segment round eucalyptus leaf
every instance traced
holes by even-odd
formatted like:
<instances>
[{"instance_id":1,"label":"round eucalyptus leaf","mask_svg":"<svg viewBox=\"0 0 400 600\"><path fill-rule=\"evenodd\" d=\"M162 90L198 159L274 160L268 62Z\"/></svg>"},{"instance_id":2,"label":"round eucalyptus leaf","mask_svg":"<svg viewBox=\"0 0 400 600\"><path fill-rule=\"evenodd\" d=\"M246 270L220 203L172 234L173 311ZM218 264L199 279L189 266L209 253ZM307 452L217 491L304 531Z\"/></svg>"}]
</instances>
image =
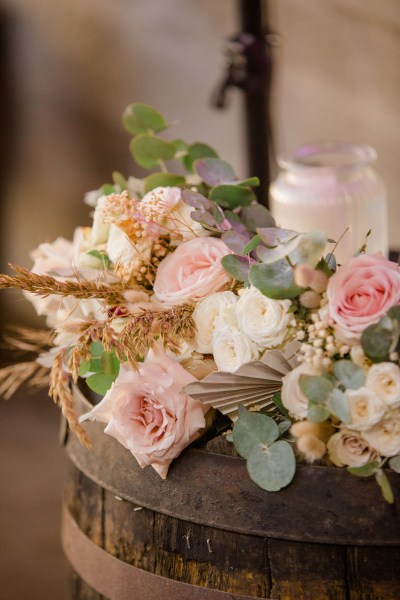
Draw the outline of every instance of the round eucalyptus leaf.
<instances>
[{"instance_id":1,"label":"round eucalyptus leaf","mask_svg":"<svg viewBox=\"0 0 400 600\"><path fill-rule=\"evenodd\" d=\"M249 282L262 292L266 296L275 299L289 299L300 295L305 290L294 283L293 270L286 260L285 259L269 264L256 264L251 267L249 275Z\"/></svg>"},{"instance_id":2,"label":"round eucalyptus leaf","mask_svg":"<svg viewBox=\"0 0 400 600\"><path fill-rule=\"evenodd\" d=\"M363 332L361 338L361 346L366 356L373 362L388 361L393 339L393 328L387 326L387 321L391 321L391 319L383 318L378 322L367 327Z\"/></svg>"},{"instance_id":3,"label":"round eucalyptus leaf","mask_svg":"<svg viewBox=\"0 0 400 600\"><path fill-rule=\"evenodd\" d=\"M192 172L194 171L193 166L194 161L199 159L208 157L211 158L218 158L217 152L210 146L206 144L200 142L196 142L187 148L187 153L182 159L183 165L187 171Z\"/></svg>"},{"instance_id":4,"label":"round eucalyptus leaf","mask_svg":"<svg viewBox=\"0 0 400 600\"><path fill-rule=\"evenodd\" d=\"M266 415L260 413L248 411L241 406L239 409L239 418L233 428L233 439L236 450L242 457L247 458L258 445L269 446L279 438L279 430L274 420Z\"/></svg>"},{"instance_id":5,"label":"round eucalyptus leaf","mask_svg":"<svg viewBox=\"0 0 400 600\"><path fill-rule=\"evenodd\" d=\"M211 189L209 196L210 199L215 201L221 206L225 208L234 209L240 206L250 205L256 197L254 193L250 188L242 187L237 185L221 184Z\"/></svg>"},{"instance_id":6,"label":"round eucalyptus leaf","mask_svg":"<svg viewBox=\"0 0 400 600\"><path fill-rule=\"evenodd\" d=\"M364 384L365 380L365 373L363 369L355 364L351 360L347 360L343 359L338 361L334 363L333 368L333 372L336 378L343 384L346 389L358 389Z\"/></svg>"},{"instance_id":7,"label":"round eucalyptus leaf","mask_svg":"<svg viewBox=\"0 0 400 600\"><path fill-rule=\"evenodd\" d=\"M243 282L247 282L250 269L250 263L248 257L239 256L234 254L230 254L223 257L221 261L223 268L235 279Z\"/></svg>"},{"instance_id":8,"label":"round eucalyptus leaf","mask_svg":"<svg viewBox=\"0 0 400 600\"><path fill-rule=\"evenodd\" d=\"M90 376L86 379L86 382L90 389L91 389L98 394L105 395L107 391L111 388L112 383L114 382L115 378L114 376L107 375L103 373L97 373Z\"/></svg>"},{"instance_id":9,"label":"round eucalyptus leaf","mask_svg":"<svg viewBox=\"0 0 400 600\"><path fill-rule=\"evenodd\" d=\"M172 187L182 185L185 183L185 179L183 176L170 173L165 173L154 173L145 178L144 183L144 192L146 193L160 186L165 187Z\"/></svg>"},{"instance_id":10,"label":"round eucalyptus leaf","mask_svg":"<svg viewBox=\"0 0 400 600\"><path fill-rule=\"evenodd\" d=\"M210 187L218 186L225 183L231 183L237 180L235 172L232 166L228 163L218 158L206 157L194 161L193 166L195 171L207 185L212 186Z\"/></svg>"},{"instance_id":11,"label":"round eucalyptus leaf","mask_svg":"<svg viewBox=\"0 0 400 600\"><path fill-rule=\"evenodd\" d=\"M133 139L130 144L130 151L136 163L144 168L149 169L156 167L160 161L171 160L175 154L175 147L170 143L154 135L142 134L134 138Z\"/></svg>"},{"instance_id":12,"label":"round eucalyptus leaf","mask_svg":"<svg viewBox=\"0 0 400 600\"><path fill-rule=\"evenodd\" d=\"M133 135L136 135L144 133L161 131L167 127L165 120L161 113L149 105L141 103L133 103L126 108L121 119L126 130Z\"/></svg>"},{"instance_id":13,"label":"round eucalyptus leaf","mask_svg":"<svg viewBox=\"0 0 400 600\"><path fill-rule=\"evenodd\" d=\"M264 447L260 445L253 449L247 460L247 467L250 477L258 486L267 491L273 492L278 491L289 484L292 480L294 476L296 468L296 464L294 452L291 446L287 441L279 440L268 447Z\"/></svg>"},{"instance_id":14,"label":"round eucalyptus leaf","mask_svg":"<svg viewBox=\"0 0 400 600\"><path fill-rule=\"evenodd\" d=\"M247 206L243 207L241 214L241 218L243 222L251 232L256 233L257 228L275 227L275 221L272 215L267 208L260 204L255 204Z\"/></svg>"}]
</instances>

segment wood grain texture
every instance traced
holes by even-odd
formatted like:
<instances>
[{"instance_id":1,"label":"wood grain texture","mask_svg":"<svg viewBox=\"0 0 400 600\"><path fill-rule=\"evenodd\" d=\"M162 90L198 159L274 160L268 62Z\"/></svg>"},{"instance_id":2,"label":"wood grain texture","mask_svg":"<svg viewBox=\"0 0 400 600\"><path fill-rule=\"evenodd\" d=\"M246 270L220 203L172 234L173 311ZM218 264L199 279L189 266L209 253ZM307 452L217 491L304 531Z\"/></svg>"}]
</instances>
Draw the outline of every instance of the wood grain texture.
<instances>
[{"instance_id":1,"label":"wood grain texture","mask_svg":"<svg viewBox=\"0 0 400 600\"><path fill-rule=\"evenodd\" d=\"M258 598L270 598L274 600L398 600L400 596L400 548L396 546L334 544L326 535L326 543L310 542L306 532L307 522L294 504L286 507L287 517L296 529L297 541L231 531L161 513L126 500L101 487L72 465L66 493L67 505L78 524L88 537L110 554L131 565L172 580L236 594L240 600L240 594ZM70 600L107 600L90 588L74 573L71 577ZM360 498L353 494L351 511L360 512ZM264 516L270 521L281 517L271 513ZM213 498L199 498L200 507ZM223 443L208 449L223 451ZM354 478L355 486L360 482ZM320 492L315 488L315 496Z\"/></svg>"}]
</instances>

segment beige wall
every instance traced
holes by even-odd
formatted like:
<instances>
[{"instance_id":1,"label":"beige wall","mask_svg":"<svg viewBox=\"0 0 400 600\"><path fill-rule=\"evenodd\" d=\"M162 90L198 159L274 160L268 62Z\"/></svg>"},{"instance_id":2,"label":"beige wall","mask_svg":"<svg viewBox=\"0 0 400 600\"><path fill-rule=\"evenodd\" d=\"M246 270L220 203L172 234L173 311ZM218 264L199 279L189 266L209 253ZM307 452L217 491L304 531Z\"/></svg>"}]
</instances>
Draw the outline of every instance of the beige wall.
<instances>
[{"instance_id":1,"label":"beige wall","mask_svg":"<svg viewBox=\"0 0 400 600\"><path fill-rule=\"evenodd\" d=\"M210 96L221 76L223 41L237 30L236 0L113 0L5 0L5 4L15 16L15 70L19 95L18 105L20 125L17 161L5 199L6 255L8 260L29 266L28 251L44 240L50 241L59 235L70 237L76 224L88 222L88 211L81 201L83 193L105 182L115 168L129 174L133 167L127 148L129 138L120 127L120 113L131 101L144 101L159 107L169 119L180 119L173 133L193 141L201 139L214 145L226 159L234 164L239 174L245 174L245 154L240 93L232 93L230 109L223 113L210 108ZM272 29L278 33L275 54L273 117L277 152L311 140L344 139L372 144L380 154L377 168L387 183L389 196L391 246L400 249L397 225L400 221L398 150L400 139L400 0L269 0ZM13 297L7 308L9 319L30 320L33 314L23 301L14 304Z\"/></svg>"}]
</instances>

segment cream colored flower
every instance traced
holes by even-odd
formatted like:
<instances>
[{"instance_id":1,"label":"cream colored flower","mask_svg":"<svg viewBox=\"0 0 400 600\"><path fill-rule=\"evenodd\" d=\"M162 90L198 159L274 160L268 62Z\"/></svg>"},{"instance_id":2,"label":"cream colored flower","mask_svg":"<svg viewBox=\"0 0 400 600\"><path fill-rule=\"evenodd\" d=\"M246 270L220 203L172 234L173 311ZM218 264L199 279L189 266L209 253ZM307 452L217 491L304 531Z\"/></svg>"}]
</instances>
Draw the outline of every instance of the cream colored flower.
<instances>
[{"instance_id":1,"label":"cream colored flower","mask_svg":"<svg viewBox=\"0 0 400 600\"><path fill-rule=\"evenodd\" d=\"M110 228L110 223L104 221L104 210L107 205L107 196L101 196L98 200L96 206L93 217L92 234L92 246L106 243L108 239Z\"/></svg>"},{"instance_id":2,"label":"cream colored flower","mask_svg":"<svg viewBox=\"0 0 400 600\"><path fill-rule=\"evenodd\" d=\"M215 361L219 371L235 372L242 364L259 359L259 352L255 343L244 333L235 327L229 326L214 331L212 348Z\"/></svg>"},{"instance_id":3,"label":"cream colored flower","mask_svg":"<svg viewBox=\"0 0 400 600\"><path fill-rule=\"evenodd\" d=\"M232 292L227 291L225 292L217 292L197 302L196 306L193 313L193 317L197 331L195 341L195 348L197 352L205 354L212 354L212 342L216 319L227 307L234 306L239 298Z\"/></svg>"},{"instance_id":4,"label":"cream colored flower","mask_svg":"<svg viewBox=\"0 0 400 600\"><path fill-rule=\"evenodd\" d=\"M301 375L320 375L320 372L313 368L308 363L304 362L284 376L282 380L282 403L292 416L297 419L306 419L308 412L308 399L302 391L300 387L300 379Z\"/></svg>"},{"instance_id":5,"label":"cream colored flower","mask_svg":"<svg viewBox=\"0 0 400 600\"><path fill-rule=\"evenodd\" d=\"M240 295L236 310L239 327L246 334L261 348L272 348L280 345L283 341L287 333L287 329L291 316L288 311L291 305L291 300L274 300L263 295L259 290L254 287L250 287L240 291Z\"/></svg>"},{"instance_id":6,"label":"cream colored flower","mask_svg":"<svg viewBox=\"0 0 400 600\"><path fill-rule=\"evenodd\" d=\"M360 431L367 430L380 421L385 412L385 406L382 400L372 391L366 387L362 387L356 390L346 390L345 395L349 403L350 415L351 422L347 425L349 429L356 429Z\"/></svg>"},{"instance_id":7,"label":"cream colored flower","mask_svg":"<svg viewBox=\"0 0 400 600\"><path fill-rule=\"evenodd\" d=\"M371 447L375 449L380 455L388 457L394 456L400 453L400 411L399 409L391 411L378 423L373 427L362 434L364 439L369 443Z\"/></svg>"},{"instance_id":8,"label":"cream colored flower","mask_svg":"<svg viewBox=\"0 0 400 600\"><path fill-rule=\"evenodd\" d=\"M341 429L329 438L327 445L329 458L334 465L341 467L346 466L355 467L359 467L377 458L376 452L370 448L367 442L353 431L346 429Z\"/></svg>"},{"instance_id":9,"label":"cream colored flower","mask_svg":"<svg viewBox=\"0 0 400 600\"><path fill-rule=\"evenodd\" d=\"M111 261L115 264L130 268L132 271L143 263L148 263L150 259L152 246L152 239L145 237L140 238L134 244L123 230L115 224L111 224L107 246L107 253Z\"/></svg>"},{"instance_id":10,"label":"cream colored flower","mask_svg":"<svg viewBox=\"0 0 400 600\"><path fill-rule=\"evenodd\" d=\"M368 371L371 365L371 362L364 353L361 345L356 345L350 348L350 355L351 359L357 366L361 367L364 371Z\"/></svg>"},{"instance_id":11,"label":"cream colored flower","mask_svg":"<svg viewBox=\"0 0 400 600\"><path fill-rule=\"evenodd\" d=\"M389 362L383 362L381 363L375 364L369 369L366 380L366 387L368 388L382 399L387 406L394 408L400 406L400 369L396 364Z\"/></svg>"}]
</instances>

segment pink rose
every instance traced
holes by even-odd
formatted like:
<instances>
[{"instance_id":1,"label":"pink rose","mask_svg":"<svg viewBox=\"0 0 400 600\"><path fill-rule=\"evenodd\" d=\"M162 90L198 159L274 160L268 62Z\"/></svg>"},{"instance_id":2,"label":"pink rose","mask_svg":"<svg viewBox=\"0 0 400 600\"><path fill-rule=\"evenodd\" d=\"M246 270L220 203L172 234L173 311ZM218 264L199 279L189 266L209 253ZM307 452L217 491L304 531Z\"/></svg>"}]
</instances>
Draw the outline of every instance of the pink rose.
<instances>
[{"instance_id":1,"label":"pink rose","mask_svg":"<svg viewBox=\"0 0 400 600\"><path fill-rule=\"evenodd\" d=\"M352 259L345 265L339 268L329 281L327 292L329 303L329 314L335 322L338 335L346 341L357 340L361 337L363 330L369 325L378 321L390 308L400 302L400 273L399 266L380 255L361 255Z\"/></svg>"},{"instance_id":2,"label":"pink rose","mask_svg":"<svg viewBox=\"0 0 400 600\"><path fill-rule=\"evenodd\" d=\"M182 303L190 299L198 300L223 289L225 285L232 280L221 264L221 259L232 252L221 239L209 237L199 237L180 244L175 251L162 260L158 268L154 284L154 292L157 299L170 305Z\"/></svg>"},{"instance_id":3,"label":"pink rose","mask_svg":"<svg viewBox=\"0 0 400 600\"><path fill-rule=\"evenodd\" d=\"M125 447L130 450L142 468L150 464L165 480L170 463L180 454L182 450L198 437L198 431L205 426L204 413L206 409L202 403L185 394L182 390L184 386L197 380L181 366L169 358L160 347L149 351L144 362L135 370L128 364L122 365L118 377L101 402L88 413L82 416L80 420L90 419L108 423L104 432L114 437Z\"/></svg>"}]
</instances>

